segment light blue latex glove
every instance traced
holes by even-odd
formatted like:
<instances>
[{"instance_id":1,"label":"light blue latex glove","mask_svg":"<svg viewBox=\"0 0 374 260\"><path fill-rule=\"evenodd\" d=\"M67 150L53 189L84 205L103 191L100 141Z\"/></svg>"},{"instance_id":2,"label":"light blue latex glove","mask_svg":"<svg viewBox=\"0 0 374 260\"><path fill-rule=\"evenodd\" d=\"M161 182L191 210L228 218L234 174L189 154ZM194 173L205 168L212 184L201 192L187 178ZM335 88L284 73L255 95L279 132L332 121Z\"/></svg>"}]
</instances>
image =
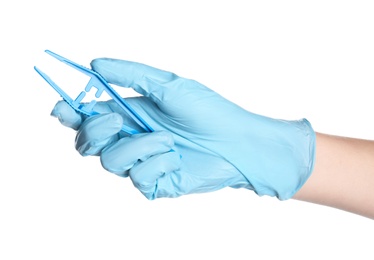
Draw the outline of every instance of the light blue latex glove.
<instances>
[{"instance_id":1,"label":"light blue latex glove","mask_svg":"<svg viewBox=\"0 0 374 260\"><path fill-rule=\"evenodd\" d=\"M281 201L290 198L299 190L311 174L314 165L315 133L307 120L289 121L273 119L252 113L227 100L212 90L193 80L183 78L169 72L160 70L146 65L127 61L103 58L94 60L91 64L92 68L103 76L109 83L132 88L143 96L126 99L142 118L154 128L155 132L136 134L130 137L120 133L121 125L125 124L142 131L113 101L98 103L94 109L105 114L85 118L75 112L64 102L58 102L51 114L57 116L63 124L77 130L76 149L83 155L100 155L102 166L107 170L120 176L130 177L134 185L149 199L164 197L177 197L185 194L211 192L225 187L246 188L254 191L259 195L277 196Z\"/></svg>"}]
</instances>

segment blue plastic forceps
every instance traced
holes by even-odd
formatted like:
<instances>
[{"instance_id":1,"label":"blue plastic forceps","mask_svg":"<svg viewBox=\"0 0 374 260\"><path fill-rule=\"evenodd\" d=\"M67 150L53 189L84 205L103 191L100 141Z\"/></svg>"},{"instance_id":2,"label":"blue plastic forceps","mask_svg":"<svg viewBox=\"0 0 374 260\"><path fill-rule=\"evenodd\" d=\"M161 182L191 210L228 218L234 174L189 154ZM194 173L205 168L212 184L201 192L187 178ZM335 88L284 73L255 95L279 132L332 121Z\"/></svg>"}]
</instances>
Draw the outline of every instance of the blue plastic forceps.
<instances>
[{"instance_id":1,"label":"blue plastic forceps","mask_svg":"<svg viewBox=\"0 0 374 260\"><path fill-rule=\"evenodd\" d=\"M132 117L133 120L137 123L147 132L152 132L154 131L150 125L124 100L106 81L100 74L94 71L83 66L73 62L59 55L48 50L45 51L45 52L62 62L74 68L84 74L90 77L90 79L83 91L74 99L73 99L55 83L51 79L50 77L35 66L34 68L60 95L70 106L78 112L82 113L88 116L99 114L99 113L93 110L95 105L97 101L93 100L88 103L83 103L81 102L86 95L86 93L90 91L94 88L96 89L95 97L98 98L101 96L104 91L128 114ZM140 132L123 124L122 130L130 135L138 133Z\"/></svg>"}]
</instances>

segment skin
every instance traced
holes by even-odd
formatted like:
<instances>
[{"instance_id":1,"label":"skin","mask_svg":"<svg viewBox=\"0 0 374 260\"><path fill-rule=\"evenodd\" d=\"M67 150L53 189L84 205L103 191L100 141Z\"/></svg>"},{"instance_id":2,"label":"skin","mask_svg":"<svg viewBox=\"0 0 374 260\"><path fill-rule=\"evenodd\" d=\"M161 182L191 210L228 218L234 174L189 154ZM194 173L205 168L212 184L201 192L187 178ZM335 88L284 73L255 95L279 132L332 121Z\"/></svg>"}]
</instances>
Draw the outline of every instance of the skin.
<instances>
[{"instance_id":1,"label":"skin","mask_svg":"<svg viewBox=\"0 0 374 260\"><path fill-rule=\"evenodd\" d=\"M302 188L294 195L293 199L309 202L336 208L372 219L374 219L374 141L368 140L335 136L319 133L317 133L316 146L316 158L314 171L311 176Z\"/></svg>"}]
</instances>

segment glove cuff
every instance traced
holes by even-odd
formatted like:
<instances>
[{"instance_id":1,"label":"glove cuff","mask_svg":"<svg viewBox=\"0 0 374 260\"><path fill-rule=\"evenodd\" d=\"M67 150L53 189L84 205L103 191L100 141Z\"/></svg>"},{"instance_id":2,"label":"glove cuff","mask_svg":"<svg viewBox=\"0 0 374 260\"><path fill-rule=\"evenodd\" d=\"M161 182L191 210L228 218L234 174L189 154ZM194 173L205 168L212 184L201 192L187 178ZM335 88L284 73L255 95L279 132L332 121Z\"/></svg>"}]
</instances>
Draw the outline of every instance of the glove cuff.
<instances>
[{"instance_id":1,"label":"glove cuff","mask_svg":"<svg viewBox=\"0 0 374 260\"><path fill-rule=\"evenodd\" d=\"M290 198L303 186L310 176L313 170L315 161L315 155L316 135L309 121L305 119L294 121L277 120L266 118L262 118L258 124L254 124L257 128L248 130L248 141L241 144L245 143L245 149L247 156L238 160L234 158L230 159L238 168L253 187L255 192L260 196L264 195L275 196L281 200L286 200Z\"/></svg>"}]
</instances>

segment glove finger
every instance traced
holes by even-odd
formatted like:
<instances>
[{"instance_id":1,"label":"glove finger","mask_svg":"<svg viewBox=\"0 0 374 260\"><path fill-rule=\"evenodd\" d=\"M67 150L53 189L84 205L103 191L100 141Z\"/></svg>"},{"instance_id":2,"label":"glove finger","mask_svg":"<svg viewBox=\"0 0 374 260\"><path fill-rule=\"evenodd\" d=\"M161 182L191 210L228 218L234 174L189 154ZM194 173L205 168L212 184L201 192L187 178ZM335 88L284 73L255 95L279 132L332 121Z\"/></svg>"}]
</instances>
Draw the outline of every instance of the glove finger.
<instances>
[{"instance_id":1,"label":"glove finger","mask_svg":"<svg viewBox=\"0 0 374 260\"><path fill-rule=\"evenodd\" d=\"M83 120L82 115L76 112L69 104L62 100L61 100L56 103L56 104L51 113L51 116L57 117L61 124L72 129L77 130L80 126Z\"/></svg>"},{"instance_id":2,"label":"glove finger","mask_svg":"<svg viewBox=\"0 0 374 260\"><path fill-rule=\"evenodd\" d=\"M61 100L57 102L55 106L51 112L51 116L58 118L62 125L66 126L75 130L79 130L78 129L83 121L87 118L87 116L77 112L66 102L63 100ZM111 100L103 102L103 101L97 103L94 108L95 111L101 114L104 113L109 113L113 112L113 105L114 101Z\"/></svg>"},{"instance_id":3,"label":"glove finger","mask_svg":"<svg viewBox=\"0 0 374 260\"><path fill-rule=\"evenodd\" d=\"M134 166L139 161L143 161L152 156L170 151L174 143L172 135L167 132L161 131L159 132L155 132L143 134L137 134L123 138L114 144L108 147L101 152L101 163L104 168L110 172L114 173L121 176L126 176L128 170Z\"/></svg>"},{"instance_id":4,"label":"glove finger","mask_svg":"<svg viewBox=\"0 0 374 260\"><path fill-rule=\"evenodd\" d=\"M81 125L77 133L75 143L76 150L83 156L96 155L100 153L102 149L109 145L118 140L118 134L121 130L123 122L121 115L114 113L110 113L106 114L101 114L87 118Z\"/></svg>"},{"instance_id":5,"label":"glove finger","mask_svg":"<svg viewBox=\"0 0 374 260\"><path fill-rule=\"evenodd\" d=\"M157 186L158 179L166 174L176 171L180 166L181 162L179 154L175 152L169 152L160 154L153 156L146 160L137 164L129 170L129 174L132 181L135 187L139 189L148 199L152 200L156 198L156 194Z\"/></svg>"},{"instance_id":6,"label":"glove finger","mask_svg":"<svg viewBox=\"0 0 374 260\"><path fill-rule=\"evenodd\" d=\"M105 58L101 58L91 61L91 68L100 74L110 83L125 87L131 87L137 92L147 97L149 97L156 103L172 98L176 95L181 95L178 91L179 87L183 85L187 80L178 76L173 73L161 70L144 64L122 60Z\"/></svg>"}]
</instances>

